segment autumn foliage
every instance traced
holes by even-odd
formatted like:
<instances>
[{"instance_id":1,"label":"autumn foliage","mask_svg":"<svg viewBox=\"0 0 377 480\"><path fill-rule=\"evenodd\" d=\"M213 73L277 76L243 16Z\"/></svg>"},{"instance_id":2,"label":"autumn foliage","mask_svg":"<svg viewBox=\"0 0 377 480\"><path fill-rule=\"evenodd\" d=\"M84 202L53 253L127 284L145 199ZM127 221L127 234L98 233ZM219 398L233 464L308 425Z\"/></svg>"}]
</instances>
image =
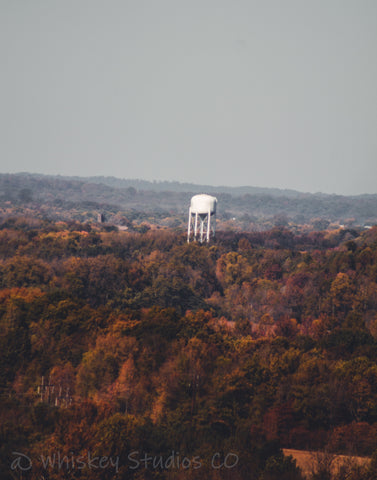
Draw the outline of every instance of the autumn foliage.
<instances>
[{"instance_id":1,"label":"autumn foliage","mask_svg":"<svg viewBox=\"0 0 377 480\"><path fill-rule=\"evenodd\" d=\"M170 231L133 233L93 230L88 225L24 221L2 223L0 234L0 464L4 479L12 478L12 452L22 452L34 460L54 452L73 460L90 455L120 460L117 466L106 464L106 468L75 467L46 469L39 461L21 478L152 479L300 479L301 475L293 461L282 456L281 448L312 449L371 456L377 447L377 230L297 235L282 229L250 234L221 234L212 245L187 244L183 236ZM140 463L142 454L167 460L172 454L186 460L187 468ZM223 460L230 452L240 460L233 468L213 468L213 456Z\"/></svg>"}]
</instances>

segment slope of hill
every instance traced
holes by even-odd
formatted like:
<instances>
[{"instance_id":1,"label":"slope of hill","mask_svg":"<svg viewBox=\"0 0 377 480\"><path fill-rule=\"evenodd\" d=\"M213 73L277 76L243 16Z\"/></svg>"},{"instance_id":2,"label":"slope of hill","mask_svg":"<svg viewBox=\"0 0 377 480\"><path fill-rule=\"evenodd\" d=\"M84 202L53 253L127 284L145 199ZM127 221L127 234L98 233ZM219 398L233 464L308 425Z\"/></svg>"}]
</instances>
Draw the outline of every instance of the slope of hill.
<instances>
[{"instance_id":1,"label":"slope of hill","mask_svg":"<svg viewBox=\"0 0 377 480\"><path fill-rule=\"evenodd\" d=\"M0 479L31 478L103 480L127 479L182 480L305 480L301 472L281 448L289 448L299 462L308 456L291 450L326 451L335 454L371 457L363 466L363 477L353 464L340 476L333 472L312 476L307 480L371 480L376 478L377 390L377 228L372 228L350 241L339 232L317 232L297 235L283 228L254 233L222 232L211 245L187 244L184 235L171 230L140 233L108 231L102 225L50 221L21 216L0 221ZM101 457L103 468L90 468L83 463L89 456L97 466ZM60 469L40 457L59 458ZM25 466L28 457L33 467L26 473L16 466ZM157 468L144 457L162 459ZM233 468L216 468L227 461ZM173 451L177 462L171 469ZM21 465L14 456L22 454Z\"/></svg>"}]
</instances>

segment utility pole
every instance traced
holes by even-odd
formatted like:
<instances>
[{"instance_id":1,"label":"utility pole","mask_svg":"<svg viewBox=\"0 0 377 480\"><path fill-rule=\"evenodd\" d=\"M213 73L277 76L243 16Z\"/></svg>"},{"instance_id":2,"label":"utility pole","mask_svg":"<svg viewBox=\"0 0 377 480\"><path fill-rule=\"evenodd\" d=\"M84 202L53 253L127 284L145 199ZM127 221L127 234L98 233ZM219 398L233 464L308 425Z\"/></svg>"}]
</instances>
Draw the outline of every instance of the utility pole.
<instances>
[{"instance_id":1,"label":"utility pole","mask_svg":"<svg viewBox=\"0 0 377 480\"><path fill-rule=\"evenodd\" d=\"M63 392L63 388L60 384L59 387L59 393L55 398L55 407L62 406L66 407L72 403L72 396L70 395L70 391L69 387L66 388L65 395Z\"/></svg>"},{"instance_id":2,"label":"utility pole","mask_svg":"<svg viewBox=\"0 0 377 480\"><path fill-rule=\"evenodd\" d=\"M51 382L51 378L50 376L47 384L45 384L44 376L42 376L41 379L41 383L38 387L38 393L40 396L40 400L41 402L45 402L49 404L51 403L55 387Z\"/></svg>"}]
</instances>

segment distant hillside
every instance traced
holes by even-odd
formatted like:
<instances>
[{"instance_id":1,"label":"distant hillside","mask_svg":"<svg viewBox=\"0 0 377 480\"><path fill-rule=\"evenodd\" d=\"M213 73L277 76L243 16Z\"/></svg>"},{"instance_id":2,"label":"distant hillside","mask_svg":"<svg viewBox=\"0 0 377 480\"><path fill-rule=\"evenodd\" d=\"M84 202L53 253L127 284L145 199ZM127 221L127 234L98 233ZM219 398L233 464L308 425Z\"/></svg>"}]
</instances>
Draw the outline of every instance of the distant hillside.
<instances>
[{"instance_id":1,"label":"distant hillside","mask_svg":"<svg viewBox=\"0 0 377 480\"><path fill-rule=\"evenodd\" d=\"M199 185L191 183L183 183L175 181L149 181L137 179L121 179L114 177L95 176L93 177L79 177L58 177L56 178L72 179L80 181L86 181L91 183L102 184L118 188L125 188L132 187L138 190L161 192L181 192L200 193L204 192L211 193L223 193L230 194L234 196L240 196L246 194L265 194L275 196L299 197L305 194L298 191L289 189L267 188L248 186L233 187L225 186L221 186Z\"/></svg>"},{"instance_id":2,"label":"distant hillside","mask_svg":"<svg viewBox=\"0 0 377 480\"><path fill-rule=\"evenodd\" d=\"M33 209L42 209L44 214L57 219L64 213L71 211L82 220L93 217L95 211L104 211L108 218L121 213L127 216L149 217L149 222L156 222L156 214L159 218L177 216L178 225L187 214L189 202L192 195L199 192L206 192L218 196L218 220L240 222L238 226L246 230L270 228L275 225L282 226L311 224L316 229L325 229L330 223L343 224L350 227L377 224L377 195L347 196L319 194L306 194L290 190L266 189L255 187L215 187L173 182L149 182L141 180L129 180L110 177L67 177L20 173L18 174L0 174L0 206L10 208L26 207Z\"/></svg>"}]
</instances>

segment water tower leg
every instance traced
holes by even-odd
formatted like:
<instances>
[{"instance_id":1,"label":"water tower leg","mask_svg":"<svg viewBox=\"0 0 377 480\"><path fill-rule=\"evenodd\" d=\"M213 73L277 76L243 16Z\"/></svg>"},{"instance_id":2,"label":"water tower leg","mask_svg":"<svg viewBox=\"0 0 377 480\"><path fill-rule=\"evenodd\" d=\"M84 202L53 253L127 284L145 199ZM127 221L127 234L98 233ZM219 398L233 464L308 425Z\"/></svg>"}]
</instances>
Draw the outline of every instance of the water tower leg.
<instances>
[{"instance_id":1,"label":"water tower leg","mask_svg":"<svg viewBox=\"0 0 377 480\"><path fill-rule=\"evenodd\" d=\"M192 215L191 210L191 206L189 209L188 227L187 241L189 244L190 239L191 227L191 219Z\"/></svg>"},{"instance_id":2,"label":"water tower leg","mask_svg":"<svg viewBox=\"0 0 377 480\"><path fill-rule=\"evenodd\" d=\"M208 244L210 237L210 233L211 217L211 213L210 211L208 212L207 229L206 240Z\"/></svg>"},{"instance_id":3,"label":"water tower leg","mask_svg":"<svg viewBox=\"0 0 377 480\"><path fill-rule=\"evenodd\" d=\"M213 232L213 237L215 237L216 227L216 213L214 213L214 220L212 225L214 226L212 226Z\"/></svg>"}]
</instances>

